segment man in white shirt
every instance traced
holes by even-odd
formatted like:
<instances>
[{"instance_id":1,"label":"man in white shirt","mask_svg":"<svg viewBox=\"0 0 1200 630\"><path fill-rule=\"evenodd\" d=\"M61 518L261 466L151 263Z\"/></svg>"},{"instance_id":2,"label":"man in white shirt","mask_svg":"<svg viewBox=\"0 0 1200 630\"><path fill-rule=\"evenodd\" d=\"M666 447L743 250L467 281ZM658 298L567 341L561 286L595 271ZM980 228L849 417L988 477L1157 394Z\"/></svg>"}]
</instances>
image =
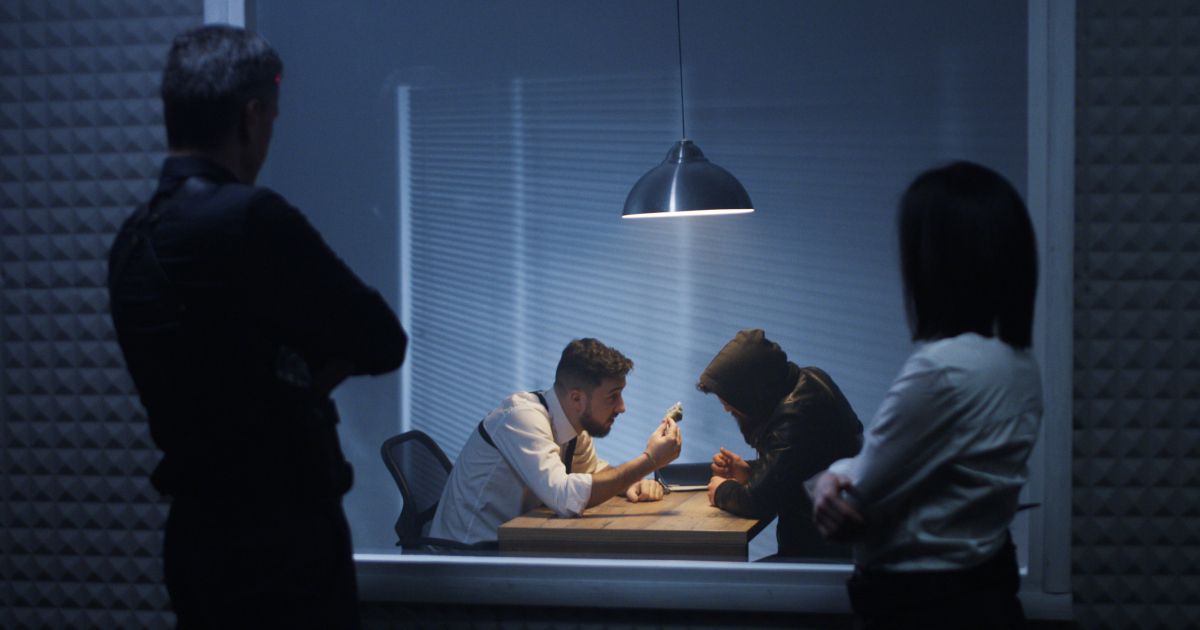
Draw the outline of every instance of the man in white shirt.
<instances>
[{"instance_id":1,"label":"man in white shirt","mask_svg":"<svg viewBox=\"0 0 1200 630\"><path fill-rule=\"evenodd\" d=\"M543 504L560 516L576 516L622 492L632 502L661 500L662 488L655 480L643 478L679 457L681 445L680 431L674 420L666 417L656 428L641 456L613 468L596 454L592 438L607 436L617 416L625 411L622 393L633 361L594 339L577 339L566 346L557 368L553 389L542 392L519 392L508 397L478 425L461 451L443 491L429 536L471 544L497 541L498 526Z\"/></svg>"}]
</instances>

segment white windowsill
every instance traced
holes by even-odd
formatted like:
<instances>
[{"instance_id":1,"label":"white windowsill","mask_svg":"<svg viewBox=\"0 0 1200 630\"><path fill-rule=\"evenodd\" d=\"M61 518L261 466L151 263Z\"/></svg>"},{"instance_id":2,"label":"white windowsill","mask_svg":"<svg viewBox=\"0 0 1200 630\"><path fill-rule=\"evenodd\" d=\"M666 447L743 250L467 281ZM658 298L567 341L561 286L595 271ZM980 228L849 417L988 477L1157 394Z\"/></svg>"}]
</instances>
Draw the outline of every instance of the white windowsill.
<instances>
[{"instance_id":1,"label":"white windowsill","mask_svg":"<svg viewBox=\"0 0 1200 630\"><path fill-rule=\"evenodd\" d=\"M397 553L355 553L362 600L431 603L536 606L576 606L618 608L729 610L846 614L850 611L845 585L853 566L845 564L749 563L676 560L620 560L569 558L527 558L523 557L402 555ZM1072 619L1071 594L1049 594L1025 588L1020 595L1029 619Z\"/></svg>"}]
</instances>

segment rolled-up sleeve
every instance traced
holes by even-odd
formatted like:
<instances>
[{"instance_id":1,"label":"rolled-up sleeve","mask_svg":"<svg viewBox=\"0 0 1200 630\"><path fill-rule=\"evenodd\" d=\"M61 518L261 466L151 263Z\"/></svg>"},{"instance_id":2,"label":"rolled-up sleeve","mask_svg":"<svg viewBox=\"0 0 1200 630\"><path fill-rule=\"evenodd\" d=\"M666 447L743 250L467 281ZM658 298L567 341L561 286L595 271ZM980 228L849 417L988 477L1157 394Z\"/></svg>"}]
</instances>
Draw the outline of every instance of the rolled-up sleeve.
<instances>
[{"instance_id":1,"label":"rolled-up sleeve","mask_svg":"<svg viewBox=\"0 0 1200 630\"><path fill-rule=\"evenodd\" d=\"M544 409L522 406L513 408L506 413L488 417L485 427L500 453L514 470L527 488L558 516L579 516L586 507L590 497L592 481L591 475L586 473L567 474L561 446L555 442L548 413Z\"/></svg>"}]
</instances>

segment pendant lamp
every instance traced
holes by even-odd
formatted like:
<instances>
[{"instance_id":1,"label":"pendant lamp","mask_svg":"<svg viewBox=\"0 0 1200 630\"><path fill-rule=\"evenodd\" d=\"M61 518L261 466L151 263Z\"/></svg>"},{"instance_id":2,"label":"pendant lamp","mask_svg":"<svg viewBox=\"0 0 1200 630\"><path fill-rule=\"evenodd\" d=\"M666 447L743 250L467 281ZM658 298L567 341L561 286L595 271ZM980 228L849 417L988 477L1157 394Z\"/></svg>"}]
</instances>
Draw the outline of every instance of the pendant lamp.
<instances>
[{"instance_id":1,"label":"pendant lamp","mask_svg":"<svg viewBox=\"0 0 1200 630\"><path fill-rule=\"evenodd\" d=\"M687 139L684 110L682 55L679 0L677 0L677 42L679 57L682 139L669 150L664 161L641 177L631 190L624 204L623 218L642 218L746 213L753 212L753 206L745 189L732 174L708 160L693 142Z\"/></svg>"}]
</instances>

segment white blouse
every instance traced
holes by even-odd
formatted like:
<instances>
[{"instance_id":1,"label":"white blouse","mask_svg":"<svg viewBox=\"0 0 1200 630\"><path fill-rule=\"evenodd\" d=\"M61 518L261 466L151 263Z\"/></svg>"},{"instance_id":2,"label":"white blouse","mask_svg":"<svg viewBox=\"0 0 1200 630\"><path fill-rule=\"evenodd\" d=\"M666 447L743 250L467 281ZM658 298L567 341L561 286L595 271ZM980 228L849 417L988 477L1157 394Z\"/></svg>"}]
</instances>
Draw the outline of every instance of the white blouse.
<instances>
[{"instance_id":1,"label":"white blouse","mask_svg":"<svg viewBox=\"0 0 1200 630\"><path fill-rule=\"evenodd\" d=\"M1041 374L1029 350L1017 350L999 340L970 333L924 344L907 360L866 432L863 448L857 457L836 461L828 470L850 477L854 486L849 496L868 520L868 536L854 547L858 567L899 571L959 569L977 566L999 550L1018 505L1018 493L1028 477L1027 460L1037 439L1042 415Z\"/></svg>"}]
</instances>

